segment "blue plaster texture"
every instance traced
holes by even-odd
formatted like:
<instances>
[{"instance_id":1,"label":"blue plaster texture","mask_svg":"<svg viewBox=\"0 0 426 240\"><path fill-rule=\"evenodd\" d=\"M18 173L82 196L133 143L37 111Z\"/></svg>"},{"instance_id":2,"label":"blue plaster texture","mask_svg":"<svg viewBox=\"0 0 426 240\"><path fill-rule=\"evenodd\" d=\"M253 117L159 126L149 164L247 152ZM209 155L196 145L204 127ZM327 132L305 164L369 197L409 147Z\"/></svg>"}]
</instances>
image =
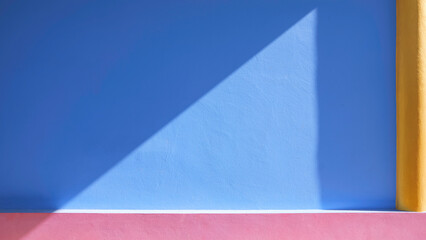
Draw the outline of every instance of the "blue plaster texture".
<instances>
[{"instance_id":1,"label":"blue plaster texture","mask_svg":"<svg viewBox=\"0 0 426 240\"><path fill-rule=\"evenodd\" d=\"M72 209L372 209L393 208L395 197L395 89L394 83L395 5L393 1L342 0L224 1L81 1L43 1L0 1L0 149L0 210L5 211Z\"/></svg>"}]
</instances>

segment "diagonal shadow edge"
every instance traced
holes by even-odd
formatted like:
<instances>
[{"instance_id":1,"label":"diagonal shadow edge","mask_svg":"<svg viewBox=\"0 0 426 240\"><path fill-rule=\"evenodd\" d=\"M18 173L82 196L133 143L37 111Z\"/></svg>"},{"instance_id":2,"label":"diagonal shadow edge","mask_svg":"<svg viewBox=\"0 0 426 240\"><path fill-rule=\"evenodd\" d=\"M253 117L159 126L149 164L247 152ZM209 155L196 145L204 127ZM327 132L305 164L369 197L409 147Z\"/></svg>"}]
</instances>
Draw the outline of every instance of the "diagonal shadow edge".
<instances>
[{"instance_id":1,"label":"diagonal shadow edge","mask_svg":"<svg viewBox=\"0 0 426 240\"><path fill-rule=\"evenodd\" d=\"M32 210L28 210L33 208L27 208L23 207L17 208L6 208L1 211L5 211L9 212L14 211L25 211L23 212L32 211L52 211L59 208L61 204L64 204L71 196L75 194L76 193L74 193L61 200L61 202L62 202L59 206L57 202L50 202L52 201L45 197L47 196L35 197L33 196L28 199L27 200L25 195L23 201L24 205L29 203L30 202L38 202L43 204L38 205L43 207L41 208L36 208ZM23 200L18 200L22 197L20 196L16 196L16 198L10 199L6 199L6 202L15 201L21 201ZM287 27L292 25L292 21L291 23L287 23ZM2 199L4 203L4 195ZM75 191L72 192L77 192L77 188ZM68 167L70 166L66 166L64 167ZM94 166L90 166L88 167L92 167ZM50 208L48 207L46 206L50 206ZM55 208L51 207L55 206Z\"/></svg>"}]
</instances>

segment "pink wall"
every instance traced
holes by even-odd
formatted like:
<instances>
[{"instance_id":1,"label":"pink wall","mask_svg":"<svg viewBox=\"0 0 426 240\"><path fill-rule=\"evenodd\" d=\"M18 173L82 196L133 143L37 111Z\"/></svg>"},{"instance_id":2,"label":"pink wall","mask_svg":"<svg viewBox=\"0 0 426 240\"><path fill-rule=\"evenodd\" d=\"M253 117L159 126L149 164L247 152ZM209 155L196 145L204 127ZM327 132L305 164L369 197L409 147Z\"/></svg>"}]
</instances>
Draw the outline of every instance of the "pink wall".
<instances>
[{"instance_id":1,"label":"pink wall","mask_svg":"<svg viewBox=\"0 0 426 240\"><path fill-rule=\"evenodd\" d=\"M26 240L43 239L59 239L63 240L72 239L89 240L101 239L105 240L114 239L214 239L302 239L317 240L343 239L347 240L358 239L373 239L377 240L408 239L413 240L426 238L426 214L393 212L395 213L308 213L286 214L94 214L72 213L0 213L0 238L9 240L18 239Z\"/></svg>"}]
</instances>

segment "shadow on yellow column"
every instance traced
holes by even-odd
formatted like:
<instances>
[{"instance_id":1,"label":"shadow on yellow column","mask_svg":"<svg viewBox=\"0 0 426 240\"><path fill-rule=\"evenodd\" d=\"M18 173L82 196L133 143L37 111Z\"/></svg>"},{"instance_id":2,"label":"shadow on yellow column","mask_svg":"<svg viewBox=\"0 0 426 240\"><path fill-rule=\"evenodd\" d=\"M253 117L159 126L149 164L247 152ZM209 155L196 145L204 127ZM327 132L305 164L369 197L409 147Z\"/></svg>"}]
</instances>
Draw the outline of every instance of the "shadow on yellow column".
<instances>
[{"instance_id":1,"label":"shadow on yellow column","mask_svg":"<svg viewBox=\"0 0 426 240\"><path fill-rule=\"evenodd\" d=\"M426 88L426 0L397 0L397 27L396 50L396 88L397 110L397 187L396 206L398 210L419 211L426 211Z\"/></svg>"}]
</instances>

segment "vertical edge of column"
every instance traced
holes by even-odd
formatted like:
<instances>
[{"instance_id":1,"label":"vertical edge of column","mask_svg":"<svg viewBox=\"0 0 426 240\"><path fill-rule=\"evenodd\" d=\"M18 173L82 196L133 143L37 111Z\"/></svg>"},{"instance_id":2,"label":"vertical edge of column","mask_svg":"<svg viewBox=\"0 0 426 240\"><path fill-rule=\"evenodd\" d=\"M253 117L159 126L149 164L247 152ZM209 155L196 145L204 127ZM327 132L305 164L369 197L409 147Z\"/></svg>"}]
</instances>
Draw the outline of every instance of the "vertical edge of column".
<instances>
[{"instance_id":1,"label":"vertical edge of column","mask_svg":"<svg viewBox=\"0 0 426 240\"><path fill-rule=\"evenodd\" d=\"M397 24L396 49L396 93L397 115L397 178L396 201L396 208L400 210L415 211L426 211L426 200L425 190L426 182L425 178L426 170L426 109L425 70L424 63L426 59L426 51L424 48L426 45L426 10L425 8L426 4L424 0L396 0Z\"/></svg>"}]
</instances>

